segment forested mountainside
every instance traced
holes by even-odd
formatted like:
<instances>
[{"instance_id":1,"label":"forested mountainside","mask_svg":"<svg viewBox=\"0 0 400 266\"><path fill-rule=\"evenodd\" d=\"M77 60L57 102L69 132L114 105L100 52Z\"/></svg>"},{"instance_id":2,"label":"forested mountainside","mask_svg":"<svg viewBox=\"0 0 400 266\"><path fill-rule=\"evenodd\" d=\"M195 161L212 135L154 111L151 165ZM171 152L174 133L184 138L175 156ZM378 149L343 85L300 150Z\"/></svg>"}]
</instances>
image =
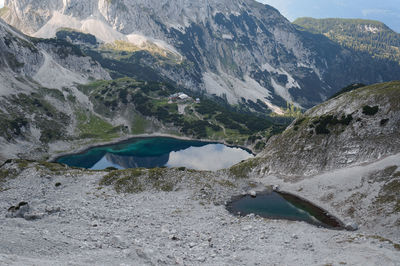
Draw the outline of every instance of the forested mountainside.
<instances>
[{"instance_id":1,"label":"forested mountainside","mask_svg":"<svg viewBox=\"0 0 400 266\"><path fill-rule=\"evenodd\" d=\"M375 58L394 61L400 64L400 34L391 29L383 23L378 21L357 19L341 19L333 18L325 19L303 18L299 18L292 23L299 26L310 32L317 34L322 34L342 46L353 50L367 53Z\"/></svg>"}]
</instances>

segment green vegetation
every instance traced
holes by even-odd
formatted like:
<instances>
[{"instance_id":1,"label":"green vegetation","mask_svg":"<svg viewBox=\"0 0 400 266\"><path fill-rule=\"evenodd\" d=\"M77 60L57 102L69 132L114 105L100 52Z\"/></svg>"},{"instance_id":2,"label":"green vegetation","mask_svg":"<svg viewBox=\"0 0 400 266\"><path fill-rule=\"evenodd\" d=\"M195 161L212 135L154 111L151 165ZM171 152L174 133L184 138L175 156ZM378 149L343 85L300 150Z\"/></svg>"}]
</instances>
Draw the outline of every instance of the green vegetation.
<instances>
[{"instance_id":1,"label":"green vegetation","mask_svg":"<svg viewBox=\"0 0 400 266\"><path fill-rule=\"evenodd\" d=\"M369 100L374 99L375 102L385 102L389 103L392 110L400 110L400 81L390 81L392 82L379 83L371 85L351 91L350 91L346 97L349 97L356 100Z\"/></svg>"},{"instance_id":2,"label":"green vegetation","mask_svg":"<svg viewBox=\"0 0 400 266\"><path fill-rule=\"evenodd\" d=\"M304 117L300 117L295 121L294 126L294 131L298 131L300 126L302 125L305 120L306 122L306 118Z\"/></svg>"},{"instance_id":3,"label":"green vegetation","mask_svg":"<svg viewBox=\"0 0 400 266\"><path fill-rule=\"evenodd\" d=\"M380 121L380 125L382 126L385 126L389 121L389 119L383 119Z\"/></svg>"},{"instance_id":4,"label":"green vegetation","mask_svg":"<svg viewBox=\"0 0 400 266\"><path fill-rule=\"evenodd\" d=\"M138 114L138 115L135 116L132 123L132 128L131 133L134 134L142 134L146 132L146 129L150 122L146 120L143 116Z\"/></svg>"},{"instance_id":5,"label":"green vegetation","mask_svg":"<svg viewBox=\"0 0 400 266\"><path fill-rule=\"evenodd\" d=\"M143 188L139 182L137 178L143 174L142 169L137 168L135 169L117 170L110 173L104 176L100 182L100 186L105 186L114 185L114 187L119 194L121 192L126 193L138 193L143 191Z\"/></svg>"},{"instance_id":6,"label":"green vegetation","mask_svg":"<svg viewBox=\"0 0 400 266\"><path fill-rule=\"evenodd\" d=\"M4 7L0 9L0 17L2 17L8 12L9 8L5 6Z\"/></svg>"},{"instance_id":7,"label":"green vegetation","mask_svg":"<svg viewBox=\"0 0 400 266\"><path fill-rule=\"evenodd\" d=\"M135 53L141 51L146 51L152 55L158 57L164 58L164 60L168 60L170 63L179 64L181 61L181 57L176 54L164 49L157 45L147 41L140 46L134 44L126 41L118 40L113 43L106 44L101 48L104 50L121 52L125 52L125 54L130 54Z\"/></svg>"},{"instance_id":8,"label":"green vegetation","mask_svg":"<svg viewBox=\"0 0 400 266\"><path fill-rule=\"evenodd\" d=\"M130 77L139 80L163 82L164 81L169 81L169 79L165 78L158 70L160 66L165 69L176 69L177 72L192 72L190 63L183 61L181 56L147 41L140 45L136 45L132 43L124 41L116 41L116 42L98 46L95 48L85 48L85 53L101 64L103 68L108 69L113 79L125 77Z\"/></svg>"},{"instance_id":9,"label":"green vegetation","mask_svg":"<svg viewBox=\"0 0 400 266\"><path fill-rule=\"evenodd\" d=\"M324 35L333 41L345 47L358 51L365 52L377 58L386 59L400 63L400 34L393 31L384 24L378 21L355 19L324 19L300 18L293 22L293 23L310 32Z\"/></svg>"},{"instance_id":10,"label":"green vegetation","mask_svg":"<svg viewBox=\"0 0 400 266\"><path fill-rule=\"evenodd\" d=\"M340 119L333 115L325 115L327 116L322 116L313 121L311 125L310 126L311 128L315 127L315 131L317 135L322 134L330 134L330 129L329 131L328 126L334 126L339 124L345 126L349 125L353 119L352 115L346 115L348 116L343 115Z\"/></svg>"},{"instance_id":11,"label":"green vegetation","mask_svg":"<svg viewBox=\"0 0 400 266\"><path fill-rule=\"evenodd\" d=\"M366 105L368 106L363 106L363 114L370 116L373 116L378 113L379 109L379 106L375 106L373 107Z\"/></svg>"},{"instance_id":12,"label":"green vegetation","mask_svg":"<svg viewBox=\"0 0 400 266\"><path fill-rule=\"evenodd\" d=\"M54 163L43 161L42 162L38 162L36 165L36 169L45 169L51 172L62 173L60 172L64 171L68 170L68 167L64 165L58 163Z\"/></svg>"},{"instance_id":13,"label":"green vegetation","mask_svg":"<svg viewBox=\"0 0 400 266\"><path fill-rule=\"evenodd\" d=\"M40 141L47 143L65 138L65 129L66 125L69 121L69 117L55 108L48 102L45 100L43 95L36 93L26 94L22 94L13 95L7 98L3 103L3 107L7 109L7 113L0 112L0 136L2 136L9 141L19 138L23 138L26 131L33 126L41 131ZM31 114L28 117L27 114Z\"/></svg>"},{"instance_id":14,"label":"green vegetation","mask_svg":"<svg viewBox=\"0 0 400 266\"><path fill-rule=\"evenodd\" d=\"M91 34L80 32L76 30L68 28L62 28L58 30L56 34L56 38L62 40L66 41L69 39L73 41L76 41L92 45L96 45L97 44L97 40L95 36Z\"/></svg>"},{"instance_id":15,"label":"green vegetation","mask_svg":"<svg viewBox=\"0 0 400 266\"><path fill-rule=\"evenodd\" d=\"M86 56L82 50L81 49L81 48L67 41L68 40L54 38L50 39L41 39L31 38L31 40L34 44L43 43L48 45L50 49L62 59L64 59L70 56L76 56L81 57Z\"/></svg>"},{"instance_id":16,"label":"green vegetation","mask_svg":"<svg viewBox=\"0 0 400 266\"><path fill-rule=\"evenodd\" d=\"M254 158L239 163L229 168L229 174L233 175L236 178L242 179L249 178L249 175L254 168L260 164L260 159L258 158Z\"/></svg>"},{"instance_id":17,"label":"green vegetation","mask_svg":"<svg viewBox=\"0 0 400 266\"><path fill-rule=\"evenodd\" d=\"M121 175L127 175L135 177L137 177L143 174L143 170L139 168L135 168L133 169L119 170L115 170L108 174L103 177L100 183L100 185L110 185L114 183Z\"/></svg>"},{"instance_id":18,"label":"green vegetation","mask_svg":"<svg viewBox=\"0 0 400 266\"><path fill-rule=\"evenodd\" d=\"M131 133L137 134L146 132L147 128L150 124L153 117L167 127L172 128L176 128L176 133L178 133L197 138L203 138L221 140L223 139L232 144L243 144L250 140L253 143L269 137L274 134L281 133L285 127L273 123L267 116L256 115L253 113L245 113L223 104L202 97L200 103L195 103L195 101L190 99L182 102L171 102L168 97L172 94L178 92L177 89L166 83L154 82L143 82L128 78L122 78L111 81L99 81L86 85L80 86L80 90L89 96L90 100L94 103L94 108L95 112L107 118L112 119L119 114L129 112L132 126ZM184 111L179 112L178 104L184 107ZM88 134L92 130L87 130ZM263 144L258 144L259 148Z\"/></svg>"},{"instance_id":19,"label":"green vegetation","mask_svg":"<svg viewBox=\"0 0 400 266\"><path fill-rule=\"evenodd\" d=\"M284 111L284 116L295 118L300 117L302 113L302 109L296 106L292 103L287 102L287 106L285 110Z\"/></svg>"},{"instance_id":20,"label":"green vegetation","mask_svg":"<svg viewBox=\"0 0 400 266\"><path fill-rule=\"evenodd\" d=\"M361 83L355 83L357 84L352 84L342 89L338 92L331 96L329 99L332 99L338 96L351 91L367 86Z\"/></svg>"},{"instance_id":21,"label":"green vegetation","mask_svg":"<svg viewBox=\"0 0 400 266\"><path fill-rule=\"evenodd\" d=\"M79 130L80 134L79 138L92 138L104 140L110 140L118 137L124 132L125 128L122 126L113 127L112 125L101 118L100 117L89 112L85 112L80 110L75 113L78 124L77 125L77 129Z\"/></svg>"},{"instance_id":22,"label":"green vegetation","mask_svg":"<svg viewBox=\"0 0 400 266\"><path fill-rule=\"evenodd\" d=\"M6 182L7 180L11 175L11 170L7 169L0 169L0 191L2 190L2 186L1 188L2 183Z\"/></svg>"},{"instance_id":23,"label":"green vegetation","mask_svg":"<svg viewBox=\"0 0 400 266\"><path fill-rule=\"evenodd\" d=\"M47 97L45 96L51 97L58 100L62 102L65 102L66 100L63 93L60 90L56 89L51 89L43 87L41 87L40 89L39 87L38 93L43 97Z\"/></svg>"},{"instance_id":24,"label":"green vegetation","mask_svg":"<svg viewBox=\"0 0 400 266\"><path fill-rule=\"evenodd\" d=\"M153 169L149 169L149 178L152 180L157 180L163 177L164 169L165 168L151 168Z\"/></svg>"},{"instance_id":25,"label":"green vegetation","mask_svg":"<svg viewBox=\"0 0 400 266\"><path fill-rule=\"evenodd\" d=\"M385 204L392 203L393 205L393 212L396 213L400 213L400 181L399 176L400 178L400 172L396 172L397 166L392 166L394 167L389 167L384 170L386 175L390 177L383 187L381 189L377 198L376 197L376 202L380 204Z\"/></svg>"},{"instance_id":26,"label":"green vegetation","mask_svg":"<svg viewBox=\"0 0 400 266\"><path fill-rule=\"evenodd\" d=\"M165 173L169 170L164 168L144 169L137 168L135 169L130 169L114 171L104 176L100 182L99 186L108 186L113 185L115 189L118 193L139 193L144 191L148 189L155 189L160 191L164 191L168 192L173 190L176 184L181 178L174 176L174 178L165 176Z\"/></svg>"},{"instance_id":27,"label":"green vegetation","mask_svg":"<svg viewBox=\"0 0 400 266\"><path fill-rule=\"evenodd\" d=\"M39 51L32 43L25 39L17 37L17 36L7 31L5 32L5 36L1 37L4 39L4 43L10 48L15 45L16 45L27 48L28 49L33 53L37 54Z\"/></svg>"}]
</instances>

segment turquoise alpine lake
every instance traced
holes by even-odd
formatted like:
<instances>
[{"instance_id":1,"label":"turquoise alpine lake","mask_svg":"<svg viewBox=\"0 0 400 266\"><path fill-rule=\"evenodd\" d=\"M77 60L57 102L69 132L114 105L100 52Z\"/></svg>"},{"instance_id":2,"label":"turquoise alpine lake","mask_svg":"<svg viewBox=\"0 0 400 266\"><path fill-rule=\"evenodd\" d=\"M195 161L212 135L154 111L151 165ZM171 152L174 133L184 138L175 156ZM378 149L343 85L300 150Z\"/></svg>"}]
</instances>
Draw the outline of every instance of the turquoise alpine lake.
<instances>
[{"instance_id":1,"label":"turquoise alpine lake","mask_svg":"<svg viewBox=\"0 0 400 266\"><path fill-rule=\"evenodd\" d=\"M278 219L282 219L298 221L303 221L318 226L333 229L343 229L344 227L343 223L320 208L307 201L288 193L271 191L272 192L267 192L259 193L255 198L249 195L237 197L235 197L228 203L226 207L228 211L235 215L245 216L251 214L258 215L265 218Z\"/></svg>"},{"instance_id":2,"label":"turquoise alpine lake","mask_svg":"<svg viewBox=\"0 0 400 266\"><path fill-rule=\"evenodd\" d=\"M150 138L135 138L115 144L95 147L89 149L81 153L62 156L54 161L71 166L95 170L100 170L112 167L119 169L136 168L141 167L145 168L164 167L184 167L199 170L208 170L212 171L227 168L241 161L254 157L249 151L238 147L230 147L223 144L190 140L182 140L173 138L161 137L154 137Z\"/></svg>"}]
</instances>

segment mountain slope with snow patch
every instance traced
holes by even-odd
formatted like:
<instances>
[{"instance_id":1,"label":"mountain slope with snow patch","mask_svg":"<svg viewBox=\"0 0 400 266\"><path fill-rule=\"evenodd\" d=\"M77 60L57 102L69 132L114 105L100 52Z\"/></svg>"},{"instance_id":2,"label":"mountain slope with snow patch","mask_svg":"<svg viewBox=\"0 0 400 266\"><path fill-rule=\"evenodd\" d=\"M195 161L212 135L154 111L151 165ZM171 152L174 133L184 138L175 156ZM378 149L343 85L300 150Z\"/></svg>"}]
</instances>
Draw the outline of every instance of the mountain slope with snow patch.
<instances>
[{"instance_id":1,"label":"mountain slope with snow patch","mask_svg":"<svg viewBox=\"0 0 400 266\"><path fill-rule=\"evenodd\" d=\"M357 82L366 84L399 79L400 67L388 61L376 60L367 55L343 48L323 36L298 30L275 9L252 0L203 0L199 1L187 0L143 0L135 1L121 0L117 1L97 0L82 1L72 0L61 1L35 0L20 1L5 0L6 9L2 17L12 25L31 35L47 37L53 37L59 28L66 27L92 34L104 42L111 43L120 40L136 44L144 39L150 43L182 57L189 64L191 73L183 76L181 72L165 68L156 70L178 84L185 84L187 89L205 92L227 98L231 104L242 103L242 98L249 104L257 99L265 105L285 107L288 101L306 109L323 101L341 88ZM227 79L240 81L240 91L230 88L230 82L220 82Z\"/></svg>"}]
</instances>

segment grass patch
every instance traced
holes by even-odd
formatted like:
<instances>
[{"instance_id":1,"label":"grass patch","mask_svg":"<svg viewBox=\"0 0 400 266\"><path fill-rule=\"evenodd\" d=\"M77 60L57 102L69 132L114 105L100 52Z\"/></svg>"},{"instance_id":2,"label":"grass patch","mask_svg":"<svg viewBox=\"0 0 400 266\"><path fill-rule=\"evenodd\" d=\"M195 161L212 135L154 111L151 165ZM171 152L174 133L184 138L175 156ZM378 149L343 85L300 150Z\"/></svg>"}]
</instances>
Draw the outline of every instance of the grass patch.
<instances>
[{"instance_id":1,"label":"grass patch","mask_svg":"<svg viewBox=\"0 0 400 266\"><path fill-rule=\"evenodd\" d=\"M60 90L56 89L50 89L48 88L42 87L39 89L39 93L43 96L49 96L62 102L65 102L66 100L64 95Z\"/></svg>"},{"instance_id":2,"label":"grass patch","mask_svg":"<svg viewBox=\"0 0 400 266\"><path fill-rule=\"evenodd\" d=\"M255 158L244 161L233 166L228 170L230 174L234 176L236 178L244 179L249 177L250 172L257 166L259 165L259 160L258 158Z\"/></svg>"},{"instance_id":3,"label":"grass patch","mask_svg":"<svg viewBox=\"0 0 400 266\"><path fill-rule=\"evenodd\" d=\"M17 160L18 167L21 169L27 168L28 167L30 162L26 160Z\"/></svg>"},{"instance_id":4,"label":"grass patch","mask_svg":"<svg viewBox=\"0 0 400 266\"><path fill-rule=\"evenodd\" d=\"M3 184L7 182L10 179L14 179L19 173L16 169L10 168L12 169L6 169L3 164L3 168L0 168L0 192L6 190L3 188Z\"/></svg>"},{"instance_id":5,"label":"grass patch","mask_svg":"<svg viewBox=\"0 0 400 266\"><path fill-rule=\"evenodd\" d=\"M149 170L149 178L152 180L158 180L162 178L164 174L165 170L165 168L153 168Z\"/></svg>"},{"instance_id":6,"label":"grass patch","mask_svg":"<svg viewBox=\"0 0 400 266\"><path fill-rule=\"evenodd\" d=\"M36 167L36 170L42 170L44 169L54 173L58 175L62 173L63 172L68 170L68 167L58 163L54 163L42 161L43 162L38 162L35 167Z\"/></svg>"},{"instance_id":7,"label":"grass patch","mask_svg":"<svg viewBox=\"0 0 400 266\"><path fill-rule=\"evenodd\" d=\"M139 168L133 169L119 170L113 171L106 175L102 178L99 184L101 186L108 186L113 185L115 190L119 193L138 193L144 191L143 187L139 181L139 177L144 174L143 170Z\"/></svg>"},{"instance_id":8,"label":"grass patch","mask_svg":"<svg viewBox=\"0 0 400 266\"><path fill-rule=\"evenodd\" d=\"M376 203L383 204L390 204L390 203L394 204L393 211L392 213L400 213L400 179L396 179L388 182L384 185L380 191L378 196L375 201Z\"/></svg>"},{"instance_id":9,"label":"grass patch","mask_svg":"<svg viewBox=\"0 0 400 266\"><path fill-rule=\"evenodd\" d=\"M139 168L135 168L133 169L117 170L113 171L108 174L104 176L100 182L100 185L111 185L122 176L127 175L135 177L141 176L143 174L143 170Z\"/></svg>"},{"instance_id":10,"label":"grass patch","mask_svg":"<svg viewBox=\"0 0 400 266\"><path fill-rule=\"evenodd\" d=\"M149 123L144 117L140 115L136 115L132 124L132 128L131 130L132 134L141 134L145 133L147 127Z\"/></svg>"},{"instance_id":11,"label":"grass patch","mask_svg":"<svg viewBox=\"0 0 400 266\"><path fill-rule=\"evenodd\" d=\"M11 174L11 170L7 169L0 169L0 180L4 180L5 181L10 175Z\"/></svg>"},{"instance_id":12,"label":"grass patch","mask_svg":"<svg viewBox=\"0 0 400 266\"><path fill-rule=\"evenodd\" d=\"M5 6L6 7L1 8L0 11L0 17L2 17L8 12L9 8Z\"/></svg>"},{"instance_id":13,"label":"grass patch","mask_svg":"<svg viewBox=\"0 0 400 266\"><path fill-rule=\"evenodd\" d=\"M111 50L129 53L135 53L141 51L146 51L152 55L154 56L161 57L165 59L168 59L168 62L177 64L181 63L181 59L180 56L162 48L150 42L146 42L142 44L144 45L138 46L130 42L119 40L118 40L113 43L109 43L104 45L103 49L107 50Z\"/></svg>"},{"instance_id":14,"label":"grass patch","mask_svg":"<svg viewBox=\"0 0 400 266\"><path fill-rule=\"evenodd\" d=\"M127 176L125 177L119 178L115 183L114 185L115 189L118 193L139 193L144 191L144 189L143 187L140 183L137 176Z\"/></svg>"},{"instance_id":15,"label":"grass patch","mask_svg":"<svg viewBox=\"0 0 400 266\"><path fill-rule=\"evenodd\" d=\"M94 138L104 140L110 140L119 137L120 133L123 128L119 127L113 127L112 125L101 118L91 113L86 113L82 111L78 111L76 114L76 118L78 123L77 127L80 133L80 138Z\"/></svg>"},{"instance_id":16,"label":"grass patch","mask_svg":"<svg viewBox=\"0 0 400 266\"><path fill-rule=\"evenodd\" d=\"M146 170L144 169L136 168L134 169L127 169L123 170L113 171L104 176L101 180L99 184L101 186L114 186L114 189L119 193L138 193L142 192L146 190L155 189L160 191L164 191L168 192L173 191L175 186L177 182L181 178L177 178L176 175L170 178L165 177L165 172L170 169L158 168L150 169Z\"/></svg>"}]
</instances>

